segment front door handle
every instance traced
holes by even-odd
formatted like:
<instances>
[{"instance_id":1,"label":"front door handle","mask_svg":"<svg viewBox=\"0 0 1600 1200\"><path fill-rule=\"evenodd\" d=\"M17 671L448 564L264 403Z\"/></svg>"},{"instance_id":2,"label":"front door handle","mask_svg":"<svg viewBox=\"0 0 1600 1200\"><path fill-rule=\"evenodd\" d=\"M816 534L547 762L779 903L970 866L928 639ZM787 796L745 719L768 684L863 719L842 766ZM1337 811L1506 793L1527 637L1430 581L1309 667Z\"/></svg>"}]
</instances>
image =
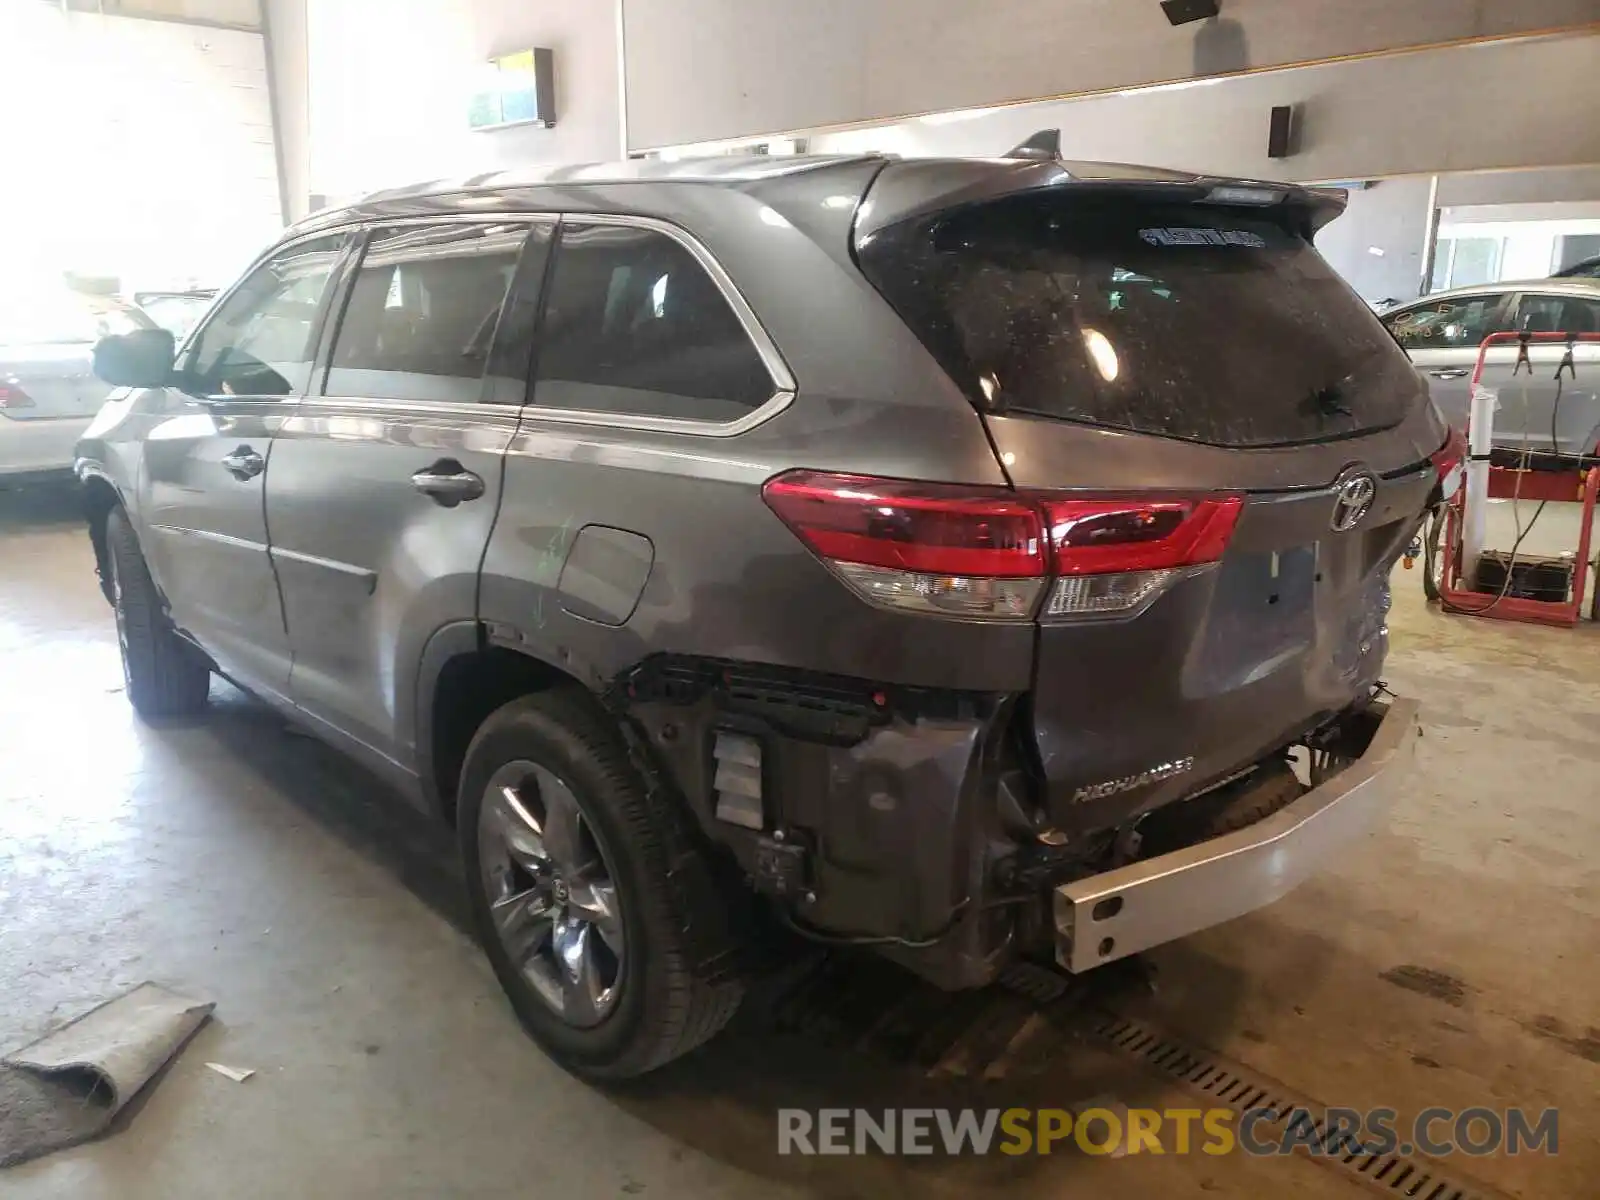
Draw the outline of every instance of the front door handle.
<instances>
[{"instance_id":1,"label":"front door handle","mask_svg":"<svg viewBox=\"0 0 1600 1200\"><path fill-rule=\"evenodd\" d=\"M1469 375L1470 371L1465 368L1443 368L1428 371L1428 374L1433 378L1444 380L1451 380L1463 378Z\"/></svg>"},{"instance_id":2,"label":"front door handle","mask_svg":"<svg viewBox=\"0 0 1600 1200\"><path fill-rule=\"evenodd\" d=\"M241 445L222 458L221 463L234 477L242 481L247 481L260 475L265 469L265 459L248 445Z\"/></svg>"},{"instance_id":3,"label":"front door handle","mask_svg":"<svg viewBox=\"0 0 1600 1200\"><path fill-rule=\"evenodd\" d=\"M482 478L452 459L444 459L412 475L411 482L417 490L431 497L443 507L453 507L463 502L477 499L485 494L485 485Z\"/></svg>"}]
</instances>

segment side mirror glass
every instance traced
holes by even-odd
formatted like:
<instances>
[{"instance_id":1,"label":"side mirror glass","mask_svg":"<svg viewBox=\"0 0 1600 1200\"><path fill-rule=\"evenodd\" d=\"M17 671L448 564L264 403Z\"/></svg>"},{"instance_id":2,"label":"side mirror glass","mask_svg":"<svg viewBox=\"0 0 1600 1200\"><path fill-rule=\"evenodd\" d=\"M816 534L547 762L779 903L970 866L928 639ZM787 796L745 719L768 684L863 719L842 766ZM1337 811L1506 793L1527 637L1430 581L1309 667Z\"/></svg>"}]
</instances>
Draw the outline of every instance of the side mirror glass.
<instances>
[{"instance_id":1,"label":"side mirror glass","mask_svg":"<svg viewBox=\"0 0 1600 1200\"><path fill-rule=\"evenodd\" d=\"M144 388L164 387L172 382L175 354L174 338L170 331L163 329L141 329L124 334L105 337L96 344L93 356L93 372L103 381L114 386Z\"/></svg>"}]
</instances>

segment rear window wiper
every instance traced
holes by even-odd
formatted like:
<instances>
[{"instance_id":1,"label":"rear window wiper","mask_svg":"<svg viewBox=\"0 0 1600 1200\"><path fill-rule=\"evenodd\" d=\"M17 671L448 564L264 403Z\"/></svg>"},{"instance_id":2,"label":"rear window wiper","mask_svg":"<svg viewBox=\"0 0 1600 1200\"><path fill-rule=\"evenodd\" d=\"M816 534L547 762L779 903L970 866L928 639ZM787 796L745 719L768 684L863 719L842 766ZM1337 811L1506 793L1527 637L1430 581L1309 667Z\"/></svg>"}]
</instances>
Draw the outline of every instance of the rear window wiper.
<instances>
[{"instance_id":1,"label":"rear window wiper","mask_svg":"<svg viewBox=\"0 0 1600 1200\"><path fill-rule=\"evenodd\" d=\"M1342 402L1342 391L1338 385L1331 385L1320 388L1312 389L1309 395L1312 404L1319 414L1329 416L1341 415L1354 417L1353 411Z\"/></svg>"}]
</instances>

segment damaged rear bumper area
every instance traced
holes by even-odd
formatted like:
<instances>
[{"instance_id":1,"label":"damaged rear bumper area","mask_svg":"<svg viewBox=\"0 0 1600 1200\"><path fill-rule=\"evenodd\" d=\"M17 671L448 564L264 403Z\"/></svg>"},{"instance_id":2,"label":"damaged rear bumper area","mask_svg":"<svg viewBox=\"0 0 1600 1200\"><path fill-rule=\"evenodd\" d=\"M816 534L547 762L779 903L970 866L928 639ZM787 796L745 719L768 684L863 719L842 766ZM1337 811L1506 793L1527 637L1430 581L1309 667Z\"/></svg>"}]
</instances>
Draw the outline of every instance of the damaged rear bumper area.
<instances>
[{"instance_id":1,"label":"damaged rear bumper area","mask_svg":"<svg viewBox=\"0 0 1600 1200\"><path fill-rule=\"evenodd\" d=\"M1329 859L1373 828L1390 807L1399 781L1410 767L1420 732L1416 701L1397 698L1387 704L1375 704L1355 718L1367 724L1368 745L1348 766L1265 819L1237 831L1058 886L1052 893L1059 965L1079 973L1232 919L1276 901L1325 866Z\"/></svg>"},{"instance_id":2,"label":"damaged rear bumper area","mask_svg":"<svg viewBox=\"0 0 1600 1200\"><path fill-rule=\"evenodd\" d=\"M656 656L622 678L611 699L657 778L685 805L727 869L723 880L769 898L781 919L802 935L827 943L869 946L946 990L983 987L1019 956L1055 957L1078 972L1199 930L1275 901L1382 816L1416 736L1416 704L1364 699L1210 786L1147 811L1135 788L1117 821L1072 832L1051 825L1043 801L1047 788L1028 752L1029 696L901 687L746 663ZM1306 779L1291 765L1305 755Z\"/></svg>"},{"instance_id":3,"label":"damaged rear bumper area","mask_svg":"<svg viewBox=\"0 0 1600 1200\"><path fill-rule=\"evenodd\" d=\"M963 989L988 984L1016 952L1015 908L993 906L998 862L1015 851L1026 830L1006 830L1002 816L1010 788L1023 789L1013 743L1016 696L901 687L747 663L655 656L621 680L612 702L642 736L654 762L747 888L771 899L787 924L818 941L874 947L944 989Z\"/></svg>"}]
</instances>

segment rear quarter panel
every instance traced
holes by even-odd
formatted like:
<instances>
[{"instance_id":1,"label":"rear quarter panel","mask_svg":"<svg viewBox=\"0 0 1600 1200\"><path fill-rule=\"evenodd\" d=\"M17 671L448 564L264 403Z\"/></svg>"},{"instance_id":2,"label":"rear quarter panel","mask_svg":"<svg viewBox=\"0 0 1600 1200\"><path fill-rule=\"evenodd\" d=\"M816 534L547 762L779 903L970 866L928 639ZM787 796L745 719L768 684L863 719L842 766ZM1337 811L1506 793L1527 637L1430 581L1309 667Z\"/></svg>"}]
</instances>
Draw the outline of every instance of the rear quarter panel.
<instances>
[{"instance_id":1,"label":"rear quarter panel","mask_svg":"<svg viewBox=\"0 0 1600 1200\"><path fill-rule=\"evenodd\" d=\"M976 413L876 292L848 263L849 211L823 202L849 188L819 186L795 221L757 195L704 187L651 188L644 206L638 189L590 189L576 204L618 207L677 223L699 238L732 276L799 384L794 401L769 421L734 438L564 425L558 415L528 408L509 449L503 503L484 566L480 612L494 636L514 641L598 687L652 652L667 651L779 664L905 684L1003 691L1026 688L1031 670L1033 629L890 614L856 599L765 506L760 485L781 471L797 467L995 485L1006 481ZM555 587L575 533L589 523L627 530L650 540L655 561L634 613L621 627L603 626L567 611Z\"/></svg>"}]
</instances>

